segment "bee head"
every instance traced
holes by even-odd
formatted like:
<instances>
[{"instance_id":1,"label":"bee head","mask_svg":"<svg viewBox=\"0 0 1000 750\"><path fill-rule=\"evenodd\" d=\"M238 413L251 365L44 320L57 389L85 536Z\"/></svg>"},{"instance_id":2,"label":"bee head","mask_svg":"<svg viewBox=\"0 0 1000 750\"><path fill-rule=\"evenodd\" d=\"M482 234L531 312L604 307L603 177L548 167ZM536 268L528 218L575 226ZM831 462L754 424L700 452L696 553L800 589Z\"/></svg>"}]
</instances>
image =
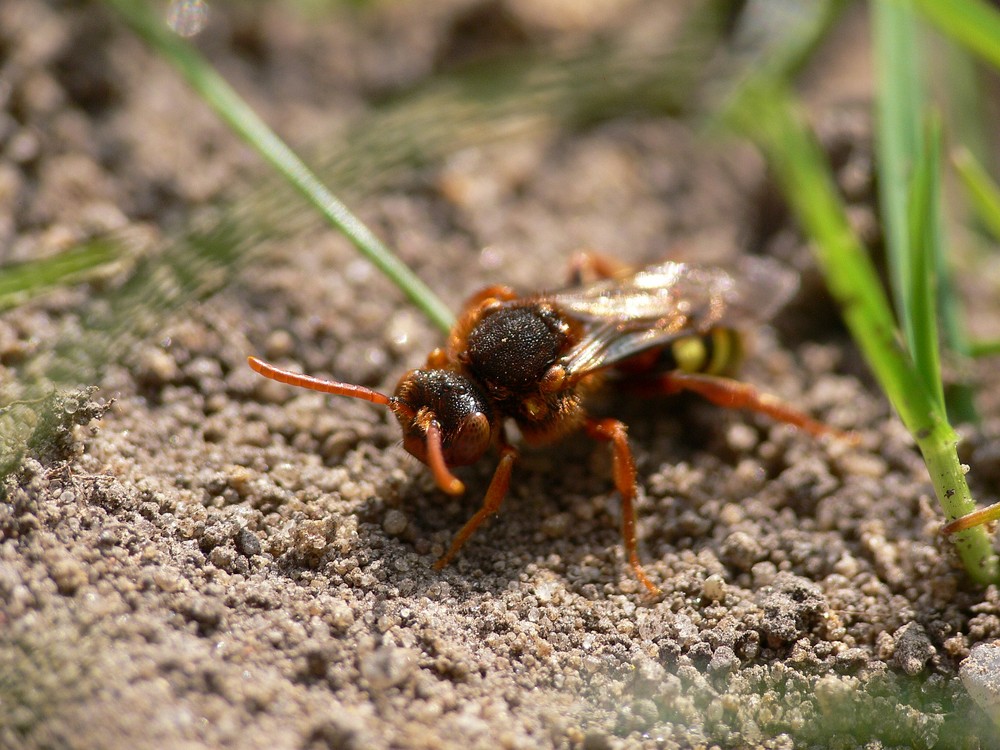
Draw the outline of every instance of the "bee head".
<instances>
[{"instance_id":1,"label":"bee head","mask_svg":"<svg viewBox=\"0 0 1000 750\"><path fill-rule=\"evenodd\" d=\"M462 374L445 369L414 369L404 375L388 405L399 421L403 432L403 445L406 450L431 468L438 486L449 494L460 494L464 488L459 480L452 475L448 467L472 464L485 453L493 440L496 421L490 402L477 384Z\"/></svg>"},{"instance_id":2,"label":"bee head","mask_svg":"<svg viewBox=\"0 0 1000 750\"><path fill-rule=\"evenodd\" d=\"M404 375L392 398L363 386L320 379L276 367L251 356L247 361L253 370L272 380L321 392L357 398L388 407L396 417L402 427L404 448L430 468L439 487L448 494L461 494L465 487L450 471L449 466L467 465L476 461L487 451L492 441L497 422L489 401L474 381L454 371L434 368L412 370Z\"/></svg>"}]
</instances>

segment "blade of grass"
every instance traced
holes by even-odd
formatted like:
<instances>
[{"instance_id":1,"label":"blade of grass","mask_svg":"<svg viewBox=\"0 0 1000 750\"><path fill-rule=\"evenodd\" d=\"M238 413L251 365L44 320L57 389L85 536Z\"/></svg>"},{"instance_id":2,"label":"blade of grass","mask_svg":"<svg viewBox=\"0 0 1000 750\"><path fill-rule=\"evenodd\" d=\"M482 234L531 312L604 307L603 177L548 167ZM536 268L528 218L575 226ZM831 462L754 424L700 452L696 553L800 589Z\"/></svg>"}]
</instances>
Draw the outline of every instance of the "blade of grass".
<instances>
[{"instance_id":1,"label":"blade of grass","mask_svg":"<svg viewBox=\"0 0 1000 750\"><path fill-rule=\"evenodd\" d=\"M896 3L912 3L924 16L943 32L996 67L1000 68L1000 12L981 0L892 0Z\"/></svg>"},{"instance_id":2,"label":"blade of grass","mask_svg":"<svg viewBox=\"0 0 1000 750\"><path fill-rule=\"evenodd\" d=\"M921 13L941 31L972 52L980 56L996 68L1000 68L1000 11L981 0L951 0L945 3L938 0L911 0ZM953 162L967 191L973 207L986 228L996 239L1000 240L1000 190L967 149L961 149L953 157ZM996 342L971 343L969 347L971 356L984 356L997 353Z\"/></svg>"},{"instance_id":3,"label":"blade of grass","mask_svg":"<svg viewBox=\"0 0 1000 750\"><path fill-rule=\"evenodd\" d=\"M903 327L910 350L915 351L915 335L911 312L910 281L913 277L908 209L908 188L912 183L913 168L921 149L920 118L924 107L920 76L916 22L911 7L879 0L871 4L876 79L876 128L879 196L889 265L889 272L896 310Z\"/></svg>"},{"instance_id":4,"label":"blade of grass","mask_svg":"<svg viewBox=\"0 0 1000 750\"><path fill-rule=\"evenodd\" d=\"M961 179L976 215L996 241L1000 241L1000 189L968 149L958 148L952 156L952 162Z\"/></svg>"},{"instance_id":5,"label":"blade of grass","mask_svg":"<svg viewBox=\"0 0 1000 750\"><path fill-rule=\"evenodd\" d=\"M936 293L936 258L940 256L940 156L941 128L938 119L931 117L927 124L924 140L925 146L915 166L908 197L908 233L911 250L901 253L908 256L907 269L909 273L905 281L910 337L910 348L916 369L930 395L937 400L938 411L945 413L944 389L942 381L938 337Z\"/></svg>"},{"instance_id":6,"label":"blade of grass","mask_svg":"<svg viewBox=\"0 0 1000 750\"><path fill-rule=\"evenodd\" d=\"M945 394L940 366L938 314L949 349L958 360L969 355L961 314L944 250L940 198L923 203L929 214L914 210L914 191L920 182L917 173L920 163L926 164L929 128L921 133L920 125L925 119L927 78L919 51L927 48L928 42L911 7L888 0L880 0L871 4L875 54L877 127L876 154L880 178L878 182L881 214L896 310L918 370L931 393ZM978 421L970 387L958 381L947 390L949 412L962 421ZM936 177L926 186L935 190L940 182L939 167L935 166ZM915 226L926 218L930 221L926 227ZM926 292L931 291L933 299L927 300ZM924 281L919 278L921 274L929 274ZM927 232L918 238L914 232Z\"/></svg>"},{"instance_id":7,"label":"blade of grass","mask_svg":"<svg viewBox=\"0 0 1000 750\"><path fill-rule=\"evenodd\" d=\"M994 356L1000 354L1000 340L985 340L983 341L974 341L970 343L970 348L971 356L976 357Z\"/></svg>"},{"instance_id":8,"label":"blade of grass","mask_svg":"<svg viewBox=\"0 0 1000 750\"><path fill-rule=\"evenodd\" d=\"M925 54L925 59L943 59L945 64L925 68L925 86L934 96L934 100L941 103L943 128L948 140L958 143L978 154L987 154L990 150L990 138L980 66L974 56L966 49L952 40L927 29L924 45L930 53L939 52L934 58ZM944 254L945 245L943 241L937 245L941 252L936 257L939 320L944 362L951 362L956 376L946 385L945 396L948 412L954 421L977 424L980 420L975 401L976 386L964 375L968 370L967 363L972 358L965 303L956 283L952 265ZM955 237L949 214L954 214L943 201L941 210L943 238ZM968 209L963 205L957 221L967 221ZM948 255L954 257L955 245L950 245ZM942 190L947 190L948 181L944 178Z\"/></svg>"},{"instance_id":9,"label":"blade of grass","mask_svg":"<svg viewBox=\"0 0 1000 750\"><path fill-rule=\"evenodd\" d=\"M454 320L452 313L436 295L319 181L302 161L257 115L192 47L175 34L150 11L146 3L133 0L105 0L134 31L177 69L188 82L228 125L268 162L335 227L345 235L359 251L396 285L420 309L441 329L448 331Z\"/></svg>"},{"instance_id":10,"label":"blade of grass","mask_svg":"<svg viewBox=\"0 0 1000 750\"><path fill-rule=\"evenodd\" d=\"M950 522L976 509L957 452L957 435L948 423L937 399L928 389L901 343L892 312L871 260L847 220L846 213L820 147L795 106L786 87L773 81L757 79L744 86L728 109L729 121L758 144L782 187L795 215L813 243L831 292L841 308L842 315L882 387L920 449L945 516ZM955 547L970 576L981 584L1000 580L1000 565L985 531L979 527L954 534Z\"/></svg>"},{"instance_id":11,"label":"blade of grass","mask_svg":"<svg viewBox=\"0 0 1000 750\"><path fill-rule=\"evenodd\" d=\"M123 257L123 250L110 239L104 238L83 243L49 258L8 265L0 268L0 310L20 305L29 299L51 289L78 282L94 274Z\"/></svg>"}]
</instances>

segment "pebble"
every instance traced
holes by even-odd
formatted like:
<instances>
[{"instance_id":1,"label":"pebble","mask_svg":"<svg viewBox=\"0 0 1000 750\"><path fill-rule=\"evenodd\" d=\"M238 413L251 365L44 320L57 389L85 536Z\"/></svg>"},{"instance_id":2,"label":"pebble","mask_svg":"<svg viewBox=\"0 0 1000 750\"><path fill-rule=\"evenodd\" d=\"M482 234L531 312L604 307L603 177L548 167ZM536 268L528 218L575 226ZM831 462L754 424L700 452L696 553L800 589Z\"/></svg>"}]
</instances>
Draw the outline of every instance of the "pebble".
<instances>
[{"instance_id":1,"label":"pebble","mask_svg":"<svg viewBox=\"0 0 1000 750\"><path fill-rule=\"evenodd\" d=\"M415 655L409 650L391 645L383 645L372 652L362 657L360 661L360 671L362 676L367 682L370 688L376 691L381 691L401 684L413 673L416 663Z\"/></svg>"},{"instance_id":2,"label":"pebble","mask_svg":"<svg viewBox=\"0 0 1000 750\"><path fill-rule=\"evenodd\" d=\"M259 541L255 535L246 528L242 528L235 536L235 545L238 552L246 557L250 557L261 554L262 549Z\"/></svg>"},{"instance_id":3,"label":"pebble","mask_svg":"<svg viewBox=\"0 0 1000 750\"><path fill-rule=\"evenodd\" d=\"M718 574L712 574L704 580L702 593L703 597L711 601L721 601L725 596L725 582L722 576Z\"/></svg>"},{"instance_id":4,"label":"pebble","mask_svg":"<svg viewBox=\"0 0 1000 750\"><path fill-rule=\"evenodd\" d=\"M996 725L1000 725L1000 641L977 644L971 650L968 658L963 661L959 671L960 679L971 697L990 717Z\"/></svg>"},{"instance_id":5,"label":"pebble","mask_svg":"<svg viewBox=\"0 0 1000 750\"><path fill-rule=\"evenodd\" d=\"M936 654L936 650L923 627L919 623L911 622L902 627L894 633L895 649L893 658L903 671L912 676L919 674L924 669L927 662Z\"/></svg>"},{"instance_id":6,"label":"pebble","mask_svg":"<svg viewBox=\"0 0 1000 750\"><path fill-rule=\"evenodd\" d=\"M88 577L86 571L76 560L69 558L64 558L52 564L50 572L60 593L67 595L74 595L77 590L88 582Z\"/></svg>"},{"instance_id":7,"label":"pebble","mask_svg":"<svg viewBox=\"0 0 1000 750\"><path fill-rule=\"evenodd\" d=\"M396 509L390 509L385 515L383 522L383 529L385 533L391 536L398 536L404 533L408 525L408 519L404 513Z\"/></svg>"}]
</instances>

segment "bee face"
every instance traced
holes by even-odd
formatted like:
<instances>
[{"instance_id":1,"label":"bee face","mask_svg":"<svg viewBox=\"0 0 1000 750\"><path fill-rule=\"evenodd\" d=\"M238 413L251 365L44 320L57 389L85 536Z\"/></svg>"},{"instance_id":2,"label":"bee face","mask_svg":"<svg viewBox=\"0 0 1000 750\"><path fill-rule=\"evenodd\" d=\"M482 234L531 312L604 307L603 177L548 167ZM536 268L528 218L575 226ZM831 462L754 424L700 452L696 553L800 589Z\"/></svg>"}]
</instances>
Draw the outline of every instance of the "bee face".
<instances>
[{"instance_id":1,"label":"bee face","mask_svg":"<svg viewBox=\"0 0 1000 750\"><path fill-rule=\"evenodd\" d=\"M468 378L454 371L439 369L415 369L405 374L398 385L390 407L402 426L404 448L423 463L428 463L428 428L433 421L440 427L442 453L449 466L467 465L475 462L487 451L492 441L496 421L493 408L479 386Z\"/></svg>"}]
</instances>

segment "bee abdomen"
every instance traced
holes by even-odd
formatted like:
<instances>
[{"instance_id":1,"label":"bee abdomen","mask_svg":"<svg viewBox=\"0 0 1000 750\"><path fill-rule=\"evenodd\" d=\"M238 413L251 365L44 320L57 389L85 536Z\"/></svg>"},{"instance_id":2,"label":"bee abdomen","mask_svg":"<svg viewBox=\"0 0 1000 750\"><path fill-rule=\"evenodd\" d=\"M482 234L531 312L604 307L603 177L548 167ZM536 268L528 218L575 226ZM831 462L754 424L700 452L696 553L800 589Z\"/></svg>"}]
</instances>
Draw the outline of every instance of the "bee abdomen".
<instances>
[{"instance_id":1,"label":"bee abdomen","mask_svg":"<svg viewBox=\"0 0 1000 750\"><path fill-rule=\"evenodd\" d=\"M743 351L741 337L737 331L727 328L716 328L703 335L679 338L663 349L657 369L664 371L677 369L683 372L717 375L731 375L738 367L742 359Z\"/></svg>"}]
</instances>

